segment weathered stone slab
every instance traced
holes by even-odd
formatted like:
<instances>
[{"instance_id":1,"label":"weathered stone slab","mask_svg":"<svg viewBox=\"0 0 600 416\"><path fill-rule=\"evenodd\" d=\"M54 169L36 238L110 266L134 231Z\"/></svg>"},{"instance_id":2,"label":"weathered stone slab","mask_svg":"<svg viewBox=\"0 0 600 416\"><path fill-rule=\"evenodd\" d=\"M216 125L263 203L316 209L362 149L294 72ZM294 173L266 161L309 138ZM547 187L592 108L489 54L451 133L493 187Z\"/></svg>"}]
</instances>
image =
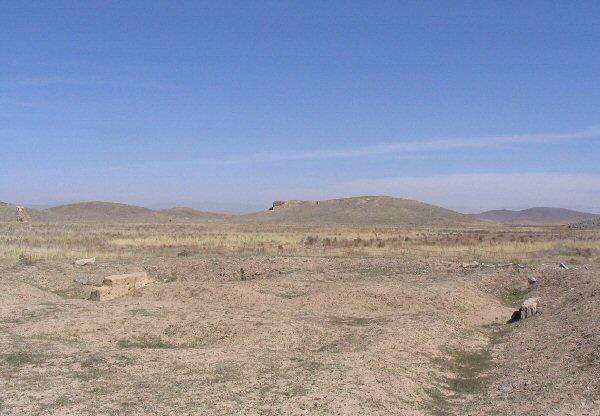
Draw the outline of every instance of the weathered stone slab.
<instances>
[{"instance_id":1,"label":"weathered stone slab","mask_svg":"<svg viewBox=\"0 0 600 416\"><path fill-rule=\"evenodd\" d=\"M537 312L537 308L540 297L536 297L534 298L529 298L524 301L520 308L520 320L525 319L534 316Z\"/></svg>"},{"instance_id":2,"label":"weathered stone slab","mask_svg":"<svg viewBox=\"0 0 600 416\"><path fill-rule=\"evenodd\" d=\"M22 206L16 206L16 216L17 222L27 222L31 219L28 213L26 208Z\"/></svg>"},{"instance_id":3,"label":"weathered stone slab","mask_svg":"<svg viewBox=\"0 0 600 416\"><path fill-rule=\"evenodd\" d=\"M99 286L101 287L94 288L91 293L89 299L96 301L105 301L125 296L133 290L133 287L123 286Z\"/></svg>"},{"instance_id":4,"label":"weathered stone slab","mask_svg":"<svg viewBox=\"0 0 600 416\"><path fill-rule=\"evenodd\" d=\"M79 266L90 265L95 263L96 258L94 256L93 258L83 259L79 259L74 262L75 265Z\"/></svg>"},{"instance_id":5,"label":"weathered stone slab","mask_svg":"<svg viewBox=\"0 0 600 416\"><path fill-rule=\"evenodd\" d=\"M103 278L103 285L112 286L121 286L125 285L134 286L140 282L145 282L149 279L146 272L138 272L134 273L131 273L119 275L113 275Z\"/></svg>"}]
</instances>

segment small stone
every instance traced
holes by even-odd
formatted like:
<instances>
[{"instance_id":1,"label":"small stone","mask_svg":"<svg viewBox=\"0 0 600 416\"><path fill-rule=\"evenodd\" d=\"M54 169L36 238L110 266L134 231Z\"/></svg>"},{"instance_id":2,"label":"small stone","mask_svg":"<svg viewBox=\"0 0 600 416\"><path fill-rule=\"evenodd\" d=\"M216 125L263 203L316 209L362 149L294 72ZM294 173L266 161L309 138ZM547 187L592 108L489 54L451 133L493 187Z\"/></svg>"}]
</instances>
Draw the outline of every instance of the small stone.
<instances>
[{"instance_id":1,"label":"small stone","mask_svg":"<svg viewBox=\"0 0 600 416\"><path fill-rule=\"evenodd\" d=\"M531 276L529 276L528 279L528 283L533 284L537 283L537 279L535 277Z\"/></svg>"},{"instance_id":2,"label":"small stone","mask_svg":"<svg viewBox=\"0 0 600 416\"><path fill-rule=\"evenodd\" d=\"M514 311L508 323L513 323L534 316L537 312L537 308L538 302L540 298L536 297L537 298L530 298L526 299L518 310Z\"/></svg>"},{"instance_id":3,"label":"small stone","mask_svg":"<svg viewBox=\"0 0 600 416\"><path fill-rule=\"evenodd\" d=\"M80 259L75 261L74 264L78 266L90 265L95 263L96 258L94 257L92 258L84 259Z\"/></svg>"},{"instance_id":4,"label":"small stone","mask_svg":"<svg viewBox=\"0 0 600 416\"><path fill-rule=\"evenodd\" d=\"M537 312L538 301L541 298L537 297L535 298L529 298L524 301L520 308L521 320L524 319L534 316Z\"/></svg>"},{"instance_id":5,"label":"small stone","mask_svg":"<svg viewBox=\"0 0 600 416\"><path fill-rule=\"evenodd\" d=\"M569 268L566 264L562 263L560 263L560 268L567 270L569 270Z\"/></svg>"}]
</instances>

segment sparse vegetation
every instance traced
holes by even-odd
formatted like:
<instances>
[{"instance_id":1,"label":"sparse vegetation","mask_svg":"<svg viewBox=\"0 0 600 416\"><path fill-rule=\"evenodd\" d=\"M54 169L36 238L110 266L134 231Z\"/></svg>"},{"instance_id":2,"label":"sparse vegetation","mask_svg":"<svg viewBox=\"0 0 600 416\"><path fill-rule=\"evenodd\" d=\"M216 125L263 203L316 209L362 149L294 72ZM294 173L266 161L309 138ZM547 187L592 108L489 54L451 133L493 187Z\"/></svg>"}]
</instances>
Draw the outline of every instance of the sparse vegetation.
<instances>
[{"instance_id":1,"label":"sparse vegetation","mask_svg":"<svg viewBox=\"0 0 600 416\"><path fill-rule=\"evenodd\" d=\"M25 229L15 230L14 224L0 224L0 260L14 259L26 265L47 260L80 258L97 256L99 260L124 259L151 254L159 256L170 254L188 258L195 253L249 255L253 254L339 256L351 255L392 257L409 255L420 256L433 256L454 261L470 258L486 262L505 262L521 264L556 253L570 255L565 260L596 262L600 251L600 237L595 233L562 229L547 229L531 227L499 228L467 228L459 230L432 228L423 232L417 229L400 231L394 228L371 228L321 227L319 235L306 233L312 228L271 225L263 226L258 234L252 225L162 224L129 225L125 224L31 224Z\"/></svg>"},{"instance_id":2,"label":"sparse vegetation","mask_svg":"<svg viewBox=\"0 0 600 416\"><path fill-rule=\"evenodd\" d=\"M176 346L170 343L163 340L159 337L149 336L145 336L138 339L131 340L129 339L125 339L119 340L117 344L121 348L134 349L164 349L177 348Z\"/></svg>"},{"instance_id":3,"label":"sparse vegetation","mask_svg":"<svg viewBox=\"0 0 600 416\"><path fill-rule=\"evenodd\" d=\"M117 409L105 397L118 391L124 392L117 405L137 410L142 407L127 394L139 394L155 409L177 397L189 398L188 385L206 397L205 408L238 414L249 404L278 414L305 405L308 412L335 413L340 403L361 403L365 410L378 415L424 408L424 415L458 415L468 397L482 396L493 379L488 378L493 351L512 339L502 325L510 316L510 311L529 296L527 278L534 267L542 289L546 284L544 269L568 274L556 267L560 261L583 268L599 261L600 233L549 227L395 227L299 226L236 224L136 224L32 223L21 226L0 222L0 263L4 268L3 283L8 286L1 304L10 312L0 318L0 332L7 346L0 358L0 376L10 376L9 394L32 393L33 386L53 392L54 399L39 405L39 409L88 409L83 402L98 400L108 409ZM83 273L97 283L106 275L124 273L132 266L145 268L156 284L104 305L85 300L91 287L73 281ZM382 400L372 400L371 385L356 383L356 375L372 374L364 380L386 380L375 385ZM85 268L73 266L74 258L98 257L95 265ZM467 332L484 338L462 349ZM86 385L76 402L67 391ZM157 379L154 368L170 368ZM8 409L22 409L15 400ZM486 324L470 319L474 313ZM233 390L240 396L235 400L229 399Z\"/></svg>"}]
</instances>

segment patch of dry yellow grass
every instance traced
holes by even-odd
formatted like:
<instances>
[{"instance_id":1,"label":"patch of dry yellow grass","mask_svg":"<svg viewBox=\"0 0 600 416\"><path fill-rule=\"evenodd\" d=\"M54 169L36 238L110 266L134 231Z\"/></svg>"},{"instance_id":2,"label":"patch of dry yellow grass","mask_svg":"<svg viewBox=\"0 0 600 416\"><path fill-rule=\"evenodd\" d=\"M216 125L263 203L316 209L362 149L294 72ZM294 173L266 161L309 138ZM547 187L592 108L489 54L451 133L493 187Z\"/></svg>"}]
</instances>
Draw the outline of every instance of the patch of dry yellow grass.
<instances>
[{"instance_id":1,"label":"patch of dry yellow grass","mask_svg":"<svg viewBox=\"0 0 600 416\"><path fill-rule=\"evenodd\" d=\"M456 261L477 259L484 261L528 261L547 254L560 254L596 258L600 252L600 232L578 232L561 228L492 227L484 229L469 228L457 229L438 228L416 229L383 228L309 227L260 226L224 224L215 225L195 224L42 224L20 224L0 223L0 259L17 260L20 254L27 253L39 259L70 259L89 256L120 258L144 255L161 255L167 252L185 249L211 253L335 256L416 256L441 258Z\"/></svg>"}]
</instances>

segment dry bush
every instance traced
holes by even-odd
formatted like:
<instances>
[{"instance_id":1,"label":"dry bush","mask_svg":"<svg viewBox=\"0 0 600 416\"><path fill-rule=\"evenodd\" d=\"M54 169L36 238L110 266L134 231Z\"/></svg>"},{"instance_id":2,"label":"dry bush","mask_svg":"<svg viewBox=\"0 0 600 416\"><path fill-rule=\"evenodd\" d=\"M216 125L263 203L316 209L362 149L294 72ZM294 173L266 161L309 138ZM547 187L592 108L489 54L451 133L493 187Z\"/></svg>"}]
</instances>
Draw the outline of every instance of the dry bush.
<instances>
[{"instance_id":1,"label":"dry bush","mask_svg":"<svg viewBox=\"0 0 600 416\"><path fill-rule=\"evenodd\" d=\"M22 253L20 254L19 255L19 262L24 265L29 266L30 266L36 263L37 259L30 253Z\"/></svg>"}]
</instances>

